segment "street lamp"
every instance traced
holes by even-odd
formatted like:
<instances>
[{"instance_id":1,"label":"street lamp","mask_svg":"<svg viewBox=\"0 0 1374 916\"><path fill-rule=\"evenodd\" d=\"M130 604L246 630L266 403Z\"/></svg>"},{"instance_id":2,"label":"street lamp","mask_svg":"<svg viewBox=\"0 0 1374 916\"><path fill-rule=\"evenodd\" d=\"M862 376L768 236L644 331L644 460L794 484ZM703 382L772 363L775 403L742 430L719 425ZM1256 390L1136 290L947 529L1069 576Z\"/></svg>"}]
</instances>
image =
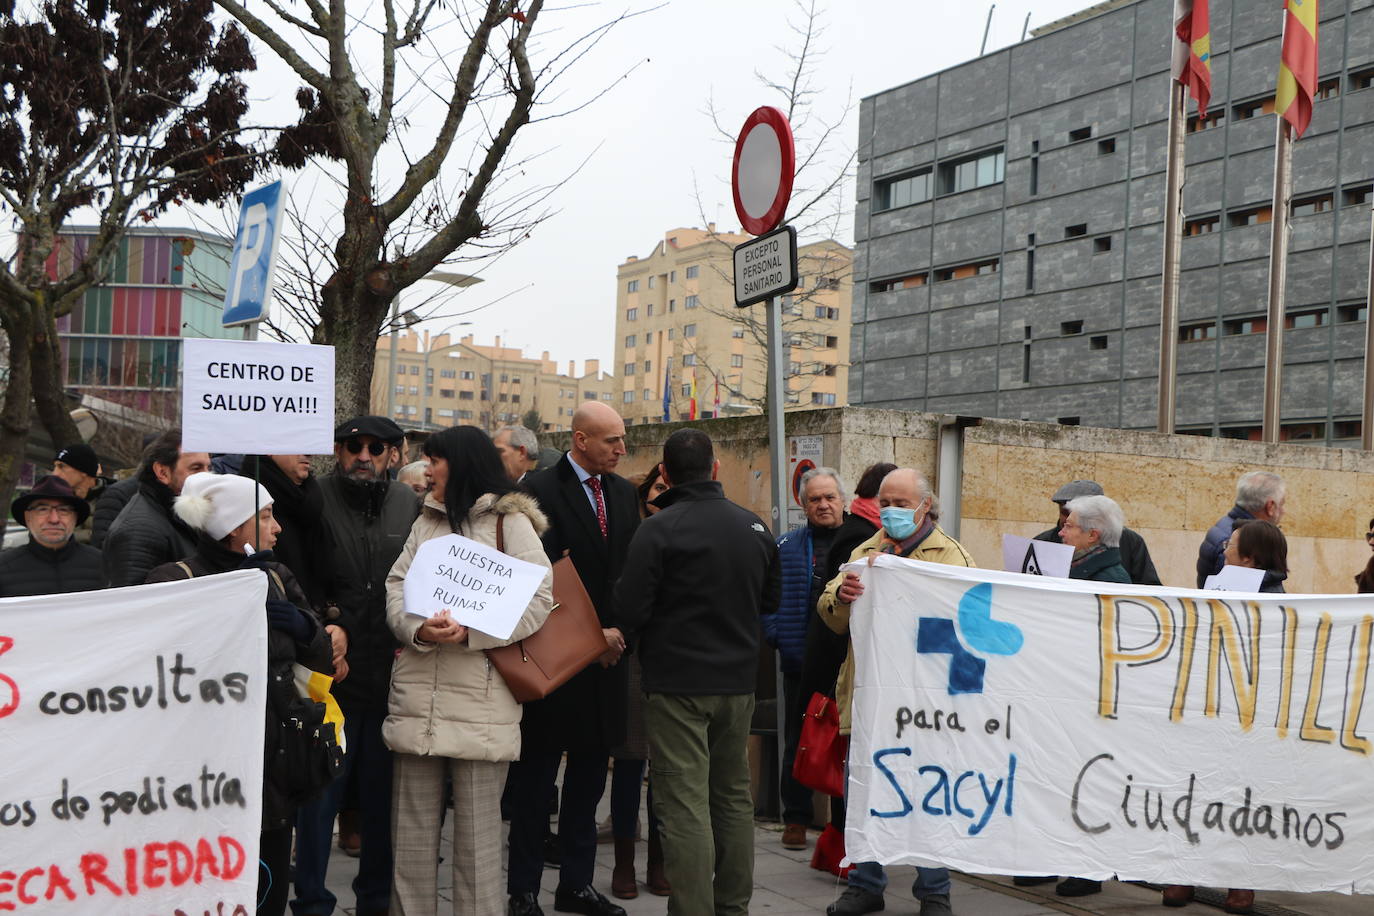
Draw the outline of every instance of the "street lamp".
<instances>
[{"instance_id":1,"label":"street lamp","mask_svg":"<svg viewBox=\"0 0 1374 916\"><path fill-rule=\"evenodd\" d=\"M394 419L395 409L396 366L398 343L398 332L400 328L408 328L422 320L413 309L402 314L398 313L399 305L398 298L393 298L391 305L391 315L388 324L390 331L390 346L388 362L387 406L386 407L388 419ZM440 283L457 288L465 288L484 281L480 277L449 271L432 271L420 279Z\"/></svg>"}]
</instances>

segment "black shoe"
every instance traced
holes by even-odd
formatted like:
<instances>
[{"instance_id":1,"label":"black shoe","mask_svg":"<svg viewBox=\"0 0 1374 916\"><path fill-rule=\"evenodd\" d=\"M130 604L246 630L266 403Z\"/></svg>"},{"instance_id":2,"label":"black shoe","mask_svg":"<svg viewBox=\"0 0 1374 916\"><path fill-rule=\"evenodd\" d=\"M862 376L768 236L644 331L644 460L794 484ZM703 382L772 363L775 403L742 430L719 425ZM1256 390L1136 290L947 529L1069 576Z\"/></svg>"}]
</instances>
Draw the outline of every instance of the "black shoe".
<instances>
[{"instance_id":1,"label":"black shoe","mask_svg":"<svg viewBox=\"0 0 1374 916\"><path fill-rule=\"evenodd\" d=\"M509 916L545 916L538 902L536 893L513 894L509 898L507 912Z\"/></svg>"},{"instance_id":2,"label":"black shoe","mask_svg":"<svg viewBox=\"0 0 1374 916\"><path fill-rule=\"evenodd\" d=\"M1069 877L1059 882L1056 888L1056 895L1066 897L1079 897L1099 893L1102 888L1102 883L1096 880L1073 877Z\"/></svg>"},{"instance_id":3,"label":"black shoe","mask_svg":"<svg viewBox=\"0 0 1374 916\"><path fill-rule=\"evenodd\" d=\"M1020 887L1027 887L1040 885L1054 882L1058 880L1058 876L1015 876L1013 879L1013 885Z\"/></svg>"},{"instance_id":4,"label":"black shoe","mask_svg":"<svg viewBox=\"0 0 1374 916\"><path fill-rule=\"evenodd\" d=\"M857 887L849 886L834 903L830 904L826 910L827 916L860 916L864 914L882 911L885 907L884 897L880 894L875 894Z\"/></svg>"},{"instance_id":5,"label":"black shoe","mask_svg":"<svg viewBox=\"0 0 1374 916\"><path fill-rule=\"evenodd\" d=\"M590 885L574 890L565 890L561 888L556 890L554 907L556 911L584 914L588 916L626 916L625 910L612 902Z\"/></svg>"},{"instance_id":6,"label":"black shoe","mask_svg":"<svg viewBox=\"0 0 1374 916\"><path fill-rule=\"evenodd\" d=\"M561 843L557 834L548 832L545 837L543 847L544 867L549 868L559 868L562 863L562 854Z\"/></svg>"}]
</instances>

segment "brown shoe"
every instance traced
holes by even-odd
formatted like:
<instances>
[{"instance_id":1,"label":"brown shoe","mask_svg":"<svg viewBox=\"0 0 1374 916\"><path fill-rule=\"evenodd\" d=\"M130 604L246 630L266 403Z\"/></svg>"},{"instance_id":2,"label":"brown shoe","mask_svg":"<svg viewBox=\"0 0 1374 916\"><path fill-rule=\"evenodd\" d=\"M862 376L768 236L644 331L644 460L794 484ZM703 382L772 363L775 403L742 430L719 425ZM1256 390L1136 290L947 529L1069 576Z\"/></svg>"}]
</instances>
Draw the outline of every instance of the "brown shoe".
<instances>
[{"instance_id":1,"label":"brown shoe","mask_svg":"<svg viewBox=\"0 0 1374 916\"><path fill-rule=\"evenodd\" d=\"M665 875L660 832L651 825L648 838L646 884L650 893L656 896L665 897L671 895L671 886Z\"/></svg>"},{"instance_id":2,"label":"brown shoe","mask_svg":"<svg viewBox=\"0 0 1374 916\"><path fill-rule=\"evenodd\" d=\"M638 894L637 883L635 875L635 849L636 841L632 838L614 838L614 864L611 882L611 892L614 897L625 900L637 898Z\"/></svg>"},{"instance_id":3,"label":"brown shoe","mask_svg":"<svg viewBox=\"0 0 1374 916\"><path fill-rule=\"evenodd\" d=\"M1253 890L1232 888L1228 890L1223 906L1224 912L1234 914L1247 914L1253 912L1255 894Z\"/></svg>"},{"instance_id":4,"label":"brown shoe","mask_svg":"<svg viewBox=\"0 0 1374 916\"><path fill-rule=\"evenodd\" d=\"M785 849L794 850L804 850L808 847L806 828L804 824L787 824L782 833L781 844Z\"/></svg>"},{"instance_id":5,"label":"brown shoe","mask_svg":"<svg viewBox=\"0 0 1374 916\"><path fill-rule=\"evenodd\" d=\"M1194 898L1194 886L1170 885L1164 889L1162 896L1162 905L1168 907L1184 907Z\"/></svg>"}]
</instances>

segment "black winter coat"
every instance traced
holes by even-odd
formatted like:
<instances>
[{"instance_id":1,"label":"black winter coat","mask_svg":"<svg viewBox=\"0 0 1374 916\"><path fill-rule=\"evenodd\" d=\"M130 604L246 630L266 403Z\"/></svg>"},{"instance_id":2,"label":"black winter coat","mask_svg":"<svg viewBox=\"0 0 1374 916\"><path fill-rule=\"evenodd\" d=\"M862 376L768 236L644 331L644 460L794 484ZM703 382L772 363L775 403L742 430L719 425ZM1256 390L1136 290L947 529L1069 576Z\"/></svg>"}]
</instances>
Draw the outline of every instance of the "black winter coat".
<instances>
[{"instance_id":1,"label":"black winter coat","mask_svg":"<svg viewBox=\"0 0 1374 916\"><path fill-rule=\"evenodd\" d=\"M849 639L847 634L835 634L824 622L813 606L808 618L805 655L800 683L802 703L807 703L813 693L819 692L833 697L839 671L848 653ZM821 575L827 585L838 572L840 566L847 562L855 549L873 536L878 528L862 516L845 513L841 527L837 531Z\"/></svg>"},{"instance_id":2,"label":"black winter coat","mask_svg":"<svg viewBox=\"0 0 1374 916\"><path fill-rule=\"evenodd\" d=\"M346 716L352 710L386 712L392 666L399 646L386 621L386 578L404 546L421 506L412 488L392 481L358 482L336 473L320 479L324 526L329 535L328 578L324 589L326 601L337 606L341 616L328 622L340 624L349 634L348 675L332 690Z\"/></svg>"},{"instance_id":3,"label":"black winter coat","mask_svg":"<svg viewBox=\"0 0 1374 916\"><path fill-rule=\"evenodd\" d=\"M333 555L332 535L322 516L324 504L323 495L318 481L312 476L299 485L292 481L269 457L245 456L239 475L253 479L255 461L257 465L257 479L273 498L273 516L283 527L272 550L277 561L287 566L295 576L311 606L327 624L332 621L327 612L329 583L331 578L330 565Z\"/></svg>"},{"instance_id":4,"label":"black winter coat","mask_svg":"<svg viewBox=\"0 0 1374 916\"><path fill-rule=\"evenodd\" d=\"M305 596L292 572L281 563L269 560L271 552L258 555L280 576L285 592L284 596L272 577L268 577L268 598L286 598L317 622L312 637L306 642L298 642L286 633L268 628L268 678L276 676L292 677L291 664L298 661L309 669L332 674L332 651L328 637L309 608ZM237 554L201 534L195 555L181 558L191 571L191 575L176 562L164 564L151 571L147 578L148 583L175 581L227 572L247 567L251 558ZM264 772L262 830L270 830L286 825L294 819L296 809L275 790L269 772ZM265 738L270 742L277 725L270 704L265 711Z\"/></svg>"},{"instance_id":5,"label":"black winter coat","mask_svg":"<svg viewBox=\"0 0 1374 916\"><path fill-rule=\"evenodd\" d=\"M196 550L196 535L172 511L174 496L169 488L155 479L151 481L140 479L138 491L111 526L102 548L105 581L111 588L142 584L153 569L163 564L187 557Z\"/></svg>"},{"instance_id":6,"label":"black winter coat","mask_svg":"<svg viewBox=\"0 0 1374 916\"><path fill-rule=\"evenodd\" d=\"M773 535L757 516L727 499L719 482L707 480L675 485L655 501L663 510L644 521L630 546L624 572L615 590L617 617L633 639L641 661L644 692L684 695L733 695L754 693L760 637L760 616L776 612L782 592L781 565Z\"/></svg>"},{"instance_id":7,"label":"black winter coat","mask_svg":"<svg viewBox=\"0 0 1374 916\"><path fill-rule=\"evenodd\" d=\"M566 454L551 468L525 476L523 485L536 499L551 525L541 538L551 563L556 563L567 550L605 629L619 625L614 616L612 588L623 570L629 545L640 523L637 496L633 484L613 473L601 474L609 535L603 539L588 497L588 488L580 482ZM605 751L622 743L625 737L628 693L628 665L623 663L605 668L594 662L545 699L525 704L521 723L522 748L545 751L562 750Z\"/></svg>"},{"instance_id":8,"label":"black winter coat","mask_svg":"<svg viewBox=\"0 0 1374 916\"><path fill-rule=\"evenodd\" d=\"M93 509L90 546L101 549L108 534L109 529L124 508L138 491L140 482L137 477L130 477L113 484L105 489L95 504Z\"/></svg>"},{"instance_id":9,"label":"black winter coat","mask_svg":"<svg viewBox=\"0 0 1374 916\"><path fill-rule=\"evenodd\" d=\"M55 550L37 544L31 540L26 544L0 552L0 598L47 595L101 589L104 585L100 552L71 538L65 546Z\"/></svg>"}]
</instances>

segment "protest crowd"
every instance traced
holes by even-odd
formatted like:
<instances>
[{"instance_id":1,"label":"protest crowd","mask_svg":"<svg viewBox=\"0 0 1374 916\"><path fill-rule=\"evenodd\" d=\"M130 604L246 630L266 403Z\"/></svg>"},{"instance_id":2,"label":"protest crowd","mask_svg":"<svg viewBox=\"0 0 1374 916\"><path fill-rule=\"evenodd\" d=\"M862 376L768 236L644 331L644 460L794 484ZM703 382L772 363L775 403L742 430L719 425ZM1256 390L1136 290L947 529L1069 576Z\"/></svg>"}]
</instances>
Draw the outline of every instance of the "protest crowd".
<instances>
[{"instance_id":1,"label":"protest crowd","mask_svg":"<svg viewBox=\"0 0 1374 916\"><path fill-rule=\"evenodd\" d=\"M793 776L803 722L817 701L837 707L840 734L849 733L855 658L849 635L851 607L865 590L861 576L840 566L886 554L970 568L971 554L940 527L938 503L922 470L880 463L867 469L852 491L831 468L812 468L799 481L806 524L775 538L761 519L729 500L709 436L691 427L672 432L655 467L634 480L615 473L626 452L624 423L611 407L588 401L575 414L570 451L541 467L536 437L523 427L445 429L426 438L418 461L408 461L404 432L388 418L362 415L337 427L331 471L317 477L305 455L223 456L183 451L178 429L152 438L133 477L108 485L94 450L80 443L59 450L51 471L11 505L29 543L0 552L0 597L50 595L259 569L267 578L268 676L297 664L331 676L348 749L312 780L295 769L319 747L292 747L276 726L299 696L269 689L260 850L259 913L327 916L341 905L325 884L334 843L358 859L351 906L359 916L436 914L439 862L452 868L454 913L541 916L538 897L546 866L556 868L556 912L624 916L614 901L647 892L670 898L670 914L748 914L753 884L754 807L747 755L762 644L778 651L786 729L781 737L783 847L818 850L812 866L841 871L844 798L832 798L830 822L816 835L812 787ZM543 576L506 638L461 624L447 608L422 614L409 610L406 583L428 543L454 534L534 568ZM1046 494L1059 514L1037 540L1072 546L1070 579L1160 585L1148 547L1115 501L1096 482L1076 479ZM1287 489L1279 474L1252 469L1199 547L1195 573L1199 589L1226 567L1256 570L1257 592L1282 592L1288 569L1282 523ZM497 662L503 646L534 654L538 635L571 618L584 593L595 652L534 699ZM883 910L887 875L877 862L856 862L827 913L848 916ZM947 869L922 867L912 888L923 916L946 916L956 910ZM1050 883L1066 898L1097 893L1101 882L1071 875L1025 875L1016 885ZM597 842L614 843L615 866L609 888L593 886ZM1227 913L1252 912L1254 892L1233 887L1224 900ZM1161 894L1164 906L1186 906L1194 888L1172 884ZM1373 560L1355 577L1359 592L1374 591ZM599 825L595 813L609 786L610 818ZM452 824L452 849L439 848L445 820ZM644 869L636 861L639 840L648 839Z\"/></svg>"}]
</instances>

